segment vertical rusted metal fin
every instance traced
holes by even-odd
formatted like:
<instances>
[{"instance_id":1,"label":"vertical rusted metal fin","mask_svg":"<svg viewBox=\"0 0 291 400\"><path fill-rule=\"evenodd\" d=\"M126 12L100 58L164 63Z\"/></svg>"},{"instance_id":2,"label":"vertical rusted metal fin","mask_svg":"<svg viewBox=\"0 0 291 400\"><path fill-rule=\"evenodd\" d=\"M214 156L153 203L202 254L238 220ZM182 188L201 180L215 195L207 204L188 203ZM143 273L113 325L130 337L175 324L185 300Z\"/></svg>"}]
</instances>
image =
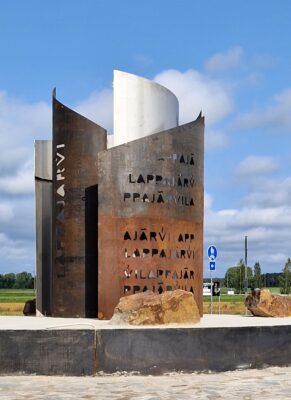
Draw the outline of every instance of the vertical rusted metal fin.
<instances>
[{"instance_id":1,"label":"vertical rusted metal fin","mask_svg":"<svg viewBox=\"0 0 291 400\"><path fill-rule=\"evenodd\" d=\"M202 316L203 262L204 165L204 125L201 118L194 122L133 141L98 154L98 219L99 223L98 290L98 314L100 318L110 318L121 296L148 290L160 293L166 290L182 289L193 292Z\"/></svg>"},{"instance_id":2,"label":"vertical rusted metal fin","mask_svg":"<svg viewBox=\"0 0 291 400\"><path fill-rule=\"evenodd\" d=\"M88 239L89 232L97 232L97 218L86 218L86 208L91 206L91 197L87 199L87 189L98 184L97 163L97 152L106 149L107 136L106 130L70 109L58 101L53 94L53 235L53 260L52 315L60 317L77 317L96 316L97 310L96 296L91 295L96 290L97 272L97 255L91 254L86 243Z\"/></svg>"}]
</instances>

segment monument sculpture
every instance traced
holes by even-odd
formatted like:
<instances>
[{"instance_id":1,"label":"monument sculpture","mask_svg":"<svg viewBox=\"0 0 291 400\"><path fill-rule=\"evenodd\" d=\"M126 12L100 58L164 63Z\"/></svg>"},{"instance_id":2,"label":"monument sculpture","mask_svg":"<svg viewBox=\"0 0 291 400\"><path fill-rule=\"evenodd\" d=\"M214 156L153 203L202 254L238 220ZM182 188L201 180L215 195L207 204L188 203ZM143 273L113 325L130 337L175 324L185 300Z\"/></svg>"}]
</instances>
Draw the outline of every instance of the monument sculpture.
<instances>
[{"instance_id":1,"label":"monument sculpture","mask_svg":"<svg viewBox=\"0 0 291 400\"><path fill-rule=\"evenodd\" d=\"M200 114L195 121L178 126L178 102L174 94L157 83L119 71L114 71L114 146L109 148L105 129L66 107L58 101L53 92L53 142L36 141L36 192L37 242L37 310L43 314L64 317L88 317L111 318L114 308L121 297L149 290L160 293L177 289L183 289L193 293L201 315L202 311L203 265L203 223L204 119ZM50 166L47 175L39 165L40 159Z\"/></svg>"}]
</instances>

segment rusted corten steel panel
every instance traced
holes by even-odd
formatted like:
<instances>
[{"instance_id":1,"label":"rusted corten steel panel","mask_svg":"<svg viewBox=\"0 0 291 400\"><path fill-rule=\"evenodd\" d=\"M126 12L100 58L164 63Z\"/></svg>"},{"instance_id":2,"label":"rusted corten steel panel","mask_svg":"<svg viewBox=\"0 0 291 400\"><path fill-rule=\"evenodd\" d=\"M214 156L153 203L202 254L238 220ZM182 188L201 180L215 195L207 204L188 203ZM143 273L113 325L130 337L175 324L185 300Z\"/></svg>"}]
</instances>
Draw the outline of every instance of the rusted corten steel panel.
<instances>
[{"instance_id":1,"label":"rusted corten steel panel","mask_svg":"<svg viewBox=\"0 0 291 400\"><path fill-rule=\"evenodd\" d=\"M98 232L99 237L98 246L98 318L110 318L120 297L149 289L158 292L179 288L193 292L202 316L203 266L204 153L204 118L200 116L196 121L125 144L100 153L98 157Z\"/></svg>"},{"instance_id":2,"label":"rusted corten steel panel","mask_svg":"<svg viewBox=\"0 0 291 400\"><path fill-rule=\"evenodd\" d=\"M59 317L84 317L97 316L97 302L96 298L97 286L97 252L96 245L90 246L92 242L96 244L97 236L97 152L106 149L107 136L104 129L61 104L53 94L53 274L52 297L52 315ZM90 217L89 214L93 207L94 212Z\"/></svg>"}]
</instances>

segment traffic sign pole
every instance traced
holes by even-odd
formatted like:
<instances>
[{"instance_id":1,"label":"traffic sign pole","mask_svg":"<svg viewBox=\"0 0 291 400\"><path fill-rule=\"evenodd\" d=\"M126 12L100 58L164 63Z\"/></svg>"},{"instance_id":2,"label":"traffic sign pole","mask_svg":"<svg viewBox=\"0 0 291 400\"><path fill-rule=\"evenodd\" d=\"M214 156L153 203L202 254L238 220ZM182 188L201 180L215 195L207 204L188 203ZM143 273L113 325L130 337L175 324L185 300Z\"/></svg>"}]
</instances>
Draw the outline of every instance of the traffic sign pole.
<instances>
[{"instance_id":1,"label":"traffic sign pole","mask_svg":"<svg viewBox=\"0 0 291 400\"><path fill-rule=\"evenodd\" d=\"M210 273L211 289L211 303L210 312L212 316L213 308L213 286L212 275L212 271L210 268Z\"/></svg>"},{"instance_id":2,"label":"traffic sign pole","mask_svg":"<svg viewBox=\"0 0 291 400\"><path fill-rule=\"evenodd\" d=\"M210 277L211 285L211 303L210 312L212 315L213 311L213 284L212 275L212 271L215 271L215 261L210 261L209 264Z\"/></svg>"},{"instance_id":3,"label":"traffic sign pole","mask_svg":"<svg viewBox=\"0 0 291 400\"><path fill-rule=\"evenodd\" d=\"M215 246L211 245L208 249L207 251L208 257L210 261L209 266L210 273L211 289L211 301L210 312L212 315L213 311L213 286L212 275L212 271L215 271L215 260L217 256L217 250Z\"/></svg>"}]
</instances>

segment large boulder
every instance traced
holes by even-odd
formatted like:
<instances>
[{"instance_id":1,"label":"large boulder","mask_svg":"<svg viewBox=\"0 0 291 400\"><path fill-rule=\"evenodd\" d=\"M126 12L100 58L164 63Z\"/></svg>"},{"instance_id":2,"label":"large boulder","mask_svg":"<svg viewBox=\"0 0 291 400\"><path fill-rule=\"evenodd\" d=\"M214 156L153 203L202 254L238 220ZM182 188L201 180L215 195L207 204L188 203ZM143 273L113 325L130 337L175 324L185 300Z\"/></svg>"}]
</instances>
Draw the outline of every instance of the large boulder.
<instances>
[{"instance_id":1,"label":"large boulder","mask_svg":"<svg viewBox=\"0 0 291 400\"><path fill-rule=\"evenodd\" d=\"M248 309L254 316L271 317L287 317L291 316L291 298L286 296L278 295L274 295L267 289L256 289L249 295L247 297L245 301L245 305Z\"/></svg>"},{"instance_id":2,"label":"large boulder","mask_svg":"<svg viewBox=\"0 0 291 400\"><path fill-rule=\"evenodd\" d=\"M112 318L112 323L122 324L125 323L133 325L151 325L177 323L183 324L190 323L197 323L200 319L199 311L193 295L192 293L182 290L176 290L174 291L168 291L161 294L156 294L150 291L145 292L123 297L120 300L114 311L114 314Z\"/></svg>"}]
</instances>

